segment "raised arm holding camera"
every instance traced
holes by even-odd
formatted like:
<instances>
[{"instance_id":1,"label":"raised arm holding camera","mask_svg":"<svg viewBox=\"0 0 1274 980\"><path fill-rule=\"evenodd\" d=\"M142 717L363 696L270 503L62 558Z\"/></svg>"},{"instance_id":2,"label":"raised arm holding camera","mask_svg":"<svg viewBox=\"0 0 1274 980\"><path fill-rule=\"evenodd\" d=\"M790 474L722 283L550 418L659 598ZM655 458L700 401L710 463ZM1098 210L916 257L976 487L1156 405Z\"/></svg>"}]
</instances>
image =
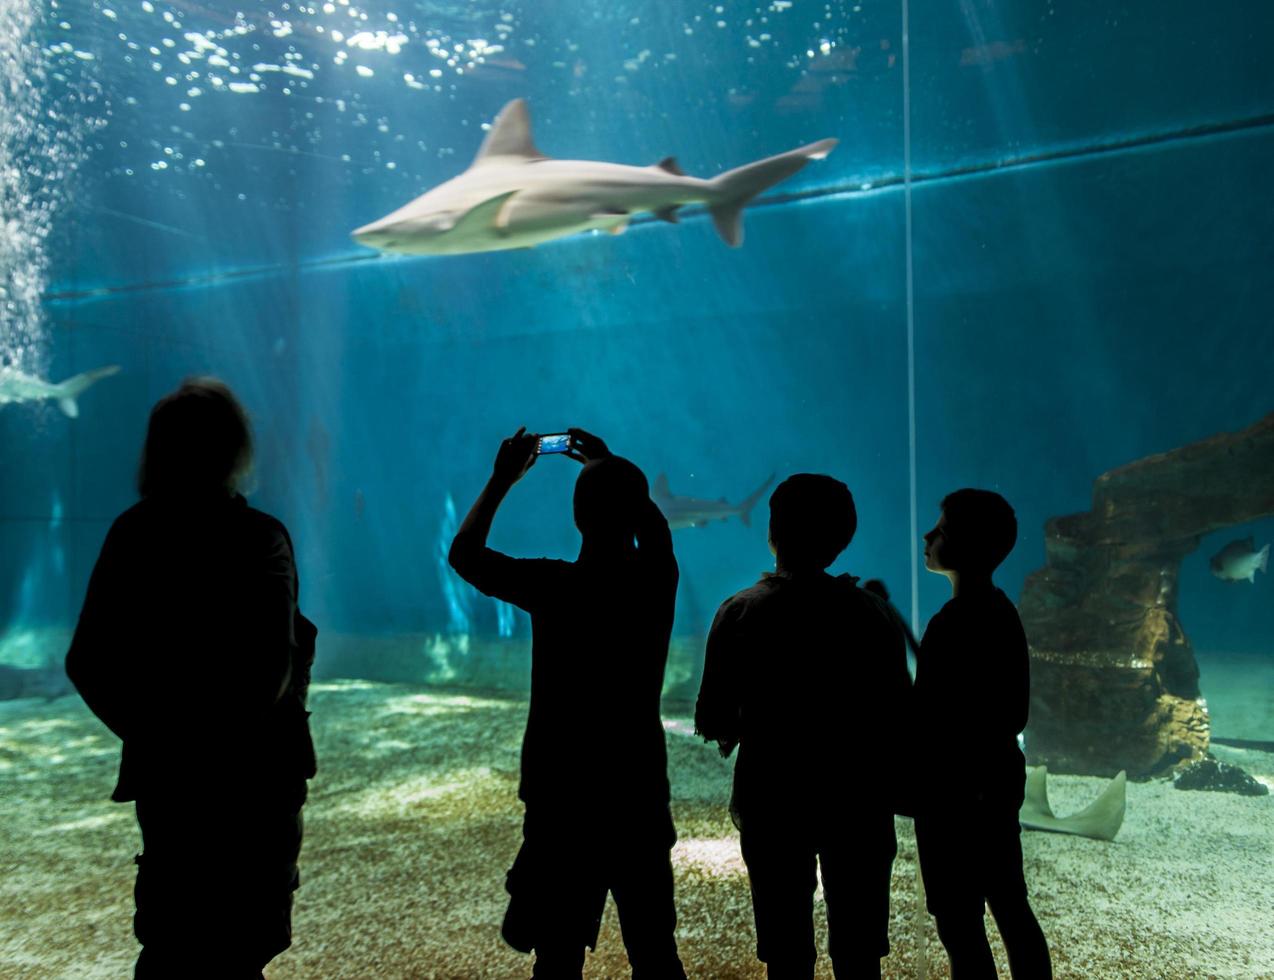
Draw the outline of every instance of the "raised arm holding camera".
<instances>
[{"instance_id":1,"label":"raised arm holding camera","mask_svg":"<svg viewBox=\"0 0 1274 980\"><path fill-rule=\"evenodd\" d=\"M448 557L458 573L485 594L516 604L531 615L533 635L530 709L523 743L519 795L525 804L524 841L505 882L511 898L501 933L514 948L536 954L534 977L581 976L586 947L595 947L607 892L614 894L634 979L685 977L677 954L670 850L676 838L669 807L665 743L659 705L673 619L678 572L667 522L650 497L646 478L632 462L611 454L603 440L577 428L549 436L529 435L524 427L500 445L491 476L458 531ZM486 546L493 519L506 494L544 454L562 454L583 464L574 492L574 519L583 539L576 561L513 558Z\"/></svg>"}]
</instances>

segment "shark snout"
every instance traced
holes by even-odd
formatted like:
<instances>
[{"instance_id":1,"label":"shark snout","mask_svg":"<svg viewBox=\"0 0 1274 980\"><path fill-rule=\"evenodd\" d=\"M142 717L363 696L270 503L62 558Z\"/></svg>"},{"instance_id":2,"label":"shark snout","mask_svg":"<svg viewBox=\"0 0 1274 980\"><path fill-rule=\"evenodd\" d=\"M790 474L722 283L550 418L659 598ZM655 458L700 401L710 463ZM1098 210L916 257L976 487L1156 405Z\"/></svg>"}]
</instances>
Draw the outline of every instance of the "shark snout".
<instances>
[{"instance_id":1,"label":"shark snout","mask_svg":"<svg viewBox=\"0 0 1274 980\"><path fill-rule=\"evenodd\" d=\"M386 251L416 253L429 251L429 243L450 230L455 221L449 215L440 213L423 216L410 216L403 218L384 218L354 230L351 235L354 240L365 246Z\"/></svg>"},{"instance_id":2,"label":"shark snout","mask_svg":"<svg viewBox=\"0 0 1274 980\"><path fill-rule=\"evenodd\" d=\"M392 228L379 221L357 228L351 233L351 237L360 244L374 248L382 248L393 244L394 238Z\"/></svg>"}]
</instances>

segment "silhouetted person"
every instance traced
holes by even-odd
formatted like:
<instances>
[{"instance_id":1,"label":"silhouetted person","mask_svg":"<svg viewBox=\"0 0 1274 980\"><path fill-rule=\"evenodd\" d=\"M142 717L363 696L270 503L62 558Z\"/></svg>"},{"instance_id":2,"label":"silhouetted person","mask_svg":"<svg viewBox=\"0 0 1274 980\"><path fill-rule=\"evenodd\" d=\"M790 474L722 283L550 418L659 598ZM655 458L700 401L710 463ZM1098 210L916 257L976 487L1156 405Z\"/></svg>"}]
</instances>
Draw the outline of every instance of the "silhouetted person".
<instances>
[{"instance_id":1,"label":"silhouetted person","mask_svg":"<svg viewBox=\"0 0 1274 980\"><path fill-rule=\"evenodd\" d=\"M985 931L984 907L988 904L1007 948L1012 975L1019 980L1051 978L1050 956L1044 936L1029 904L1024 877L1018 814L1024 797L1025 763L1017 738L1027 723L1029 700L1029 664L1026 638L1015 606L993 583L992 574L1015 546L1018 522L1005 498L986 490L962 489L944 498L938 523L925 536L925 567L950 579L953 596L929 622L918 653L915 695L919 750L928 756L922 793L917 803L915 829L927 903L951 962L953 980L991 980L997 974Z\"/></svg>"},{"instance_id":2,"label":"silhouetted person","mask_svg":"<svg viewBox=\"0 0 1274 980\"><path fill-rule=\"evenodd\" d=\"M450 562L459 574L485 594L513 603L531 614L533 637L530 708L522 750L520 797L525 804L524 841L506 881L511 898L501 934L513 948L535 953L534 978L580 977L587 947L595 947L607 891L614 895L634 980L675 980L684 976L677 952L670 850L676 838L671 818L660 698L673 618L678 573L667 522L650 498L646 478L632 462L609 454L602 440L573 428L571 457L584 463L574 490L574 518L583 540L577 560L516 559L485 547L492 520L505 495L536 461L536 438L521 431L501 444L492 476L463 523L451 547Z\"/></svg>"},{"instance_id":3,"label":"silhouetted person","mask_svg":"<svg viewBox=\"0 0 1274 980\"><path fill-rule=\"evenodd\" d=\"M879 976L881 957L888 955L888 914L891 868L896 851L894 816L898 764L890 745L905 722L910 686L903 636L882 599L859 588L854 576L830 576L825 570L851 542L858 522L852 497L846 485L828 476L798 473L779 485L770 498L769 544L776 557L775 571L726 601L718 611L708 639L704 673L695 713L696 730L728 755L738 745L731 804L751 885L759 955L771 978L813 978L817 954L812 919L817 864L821 866L833 967L838 978Z\"/></svg>"},{"instance_id":4,"label":"silhouetted person","mask_svg":"<svg viewBox=\"0 0 1274 980\"><path fill-rule=\"evenodd\" d=\"M68 675L93 712L124 742L114 801L135 801L144 849L137 859L135 933L142 946L136 977L236 979L261 976L265 963L290 945L292 894L298 884L297 860L301 843L301 810L315 765L305 705L316 630L297 612L297 578L290 536L280 521L249 507L234 488L251 463L251 437L246 414L224 383L196 377L159 402L151 413L139 470L141 501L120 515L111 527L94 569L66 663Z\"/></svg>"}]
</instances>

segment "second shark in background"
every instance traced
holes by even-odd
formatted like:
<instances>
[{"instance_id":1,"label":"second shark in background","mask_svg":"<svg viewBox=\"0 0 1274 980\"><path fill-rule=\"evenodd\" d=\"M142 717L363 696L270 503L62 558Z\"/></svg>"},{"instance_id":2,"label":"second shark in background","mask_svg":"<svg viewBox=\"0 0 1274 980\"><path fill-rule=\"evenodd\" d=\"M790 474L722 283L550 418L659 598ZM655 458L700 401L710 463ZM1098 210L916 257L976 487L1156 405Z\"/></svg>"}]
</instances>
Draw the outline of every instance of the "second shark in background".
<instances>
[{"instance_id":1,"label":"second shark in background","mask_svg":"<svg viewBox=\"0 0 1274 980\"><path fill-rule=\"evenodd\" d=\"M715 500L675 495L670 492L667 476L661 473L656 478L651 488L651 497L664 515L672 529L695 526L702 527L717 519L723 521L735 515L746 526L750 526L750 513L774 480L772 473L762 484L742 501L731 505L725 497Z\"/></svg>"}]
</instances>

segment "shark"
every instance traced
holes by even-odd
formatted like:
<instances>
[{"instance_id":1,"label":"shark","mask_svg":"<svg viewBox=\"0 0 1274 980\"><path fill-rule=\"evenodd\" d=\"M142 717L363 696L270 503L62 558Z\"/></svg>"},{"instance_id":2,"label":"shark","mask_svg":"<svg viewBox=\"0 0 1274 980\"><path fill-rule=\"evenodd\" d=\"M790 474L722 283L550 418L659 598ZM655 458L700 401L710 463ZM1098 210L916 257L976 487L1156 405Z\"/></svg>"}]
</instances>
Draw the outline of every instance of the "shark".
<instances>
[{"instance_id":1,"label":"shark","mask_svg":"<svg viewBox=\"0 0 1274 980\"><path fill-rule=\"evenodd\" d=\"M725 520L736 515L745 526L750 526L750 513L774 479L773 473L751 494L738 504L731 504L724 497L716 501L674 495L670 492L667 476L662 473L657 476L651 489L651 497L668 521L670 529L675 529L693 526L705 526L713 520Z\"/></svg>"},{"instance_id":2,"label":"shark","mask_svg":"<svg viewBox=\"0 0 1274 980\"><path fill-rule=\"evenodd\" d=\"M27 402L54 399L63 413L70 418L78 418L79 408L76 400L83 391L102 378L116 374L120 369L118 365L110 365L85 372L55 383L26 374L12 367L0 365L0 404Z\"/></svg>"},{"instance_id":3,"label":"shark","mask_svg":"<svg viewBox=\"0 0 1274 980\"><path fill-rule=\"evenodd\" d=\"M534 143L526 101L519 98L507 103L498 114L468 169L387 215L351 232L356 242L385 252L418 255L451 255L530 247L590 229L622 234L635 214L648 211L665 222L678 223L677 210L688 204L705 204L720 237L733 248L743 244L742 209L752 198L802 169L809 161L824 159L839 142L835 138L822 140L703 179L685 175L673 156L647 167L607 162L555 159L542 154Z\"/></svg>"}]
</instances>

